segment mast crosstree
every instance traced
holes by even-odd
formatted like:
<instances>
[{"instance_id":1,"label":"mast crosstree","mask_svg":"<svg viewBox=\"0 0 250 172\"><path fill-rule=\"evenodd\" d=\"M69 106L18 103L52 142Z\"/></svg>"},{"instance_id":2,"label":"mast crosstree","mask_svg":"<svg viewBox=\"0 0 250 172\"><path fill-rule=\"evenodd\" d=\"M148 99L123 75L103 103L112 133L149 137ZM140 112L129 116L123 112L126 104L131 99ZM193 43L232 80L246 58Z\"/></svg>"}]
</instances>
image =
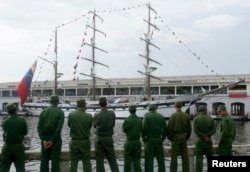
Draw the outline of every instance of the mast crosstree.
<instances>
[{"instance_id":1,"label":"mast crosstree","mask_svg":"<svg viewBox=\"0 0 250 172\"><path fill-rule=\"evenodd\" d=\"M79 73L82 75L88 76L92 78L92 85L93 83L92 91L93 101L97 100L96 99L96 79L99 79L107 81L107 80L101 78L96 76L95 69L95 64L98 64L109 68L109 66L99 62L95 60L95 51L97 50L101 51L105 53L109 53L108 52L96 46L95 39L96 41L96 32L103 34L106 38L106 34L98 29L96 27L96 18L100 19L102 23L103 21L103 19L99 16L97 15L95 10L93 11L88 12L93 14L93 26L87 25L87 27L93 30L93 37L91 39L91 44L87 43L84 43L92 48L92 59L87 59L89 58L80 57L83 59L91 62L92 64L91 72L89 76L89 74Z\"/></svg>"},{"instance_id":2,"label":"mast crosstree","mask_svg":"<svg viewBox=\"0 0 250 172\"><path fill-rule=\"evenodd\" d=\"M151 3L147 4L148 10L148 19L143 19L143 21L147 23L148 28L147 29L147 33L144 34L145 38L141 38L139 39L145 42L146 50L145 55L140 54L138 55L146 59L146 64L144 64L145 68L145 72L139 71L138 72L146 76L145 86L145 90L144 91L147 97L147 100L151 99L151 94L150 81L151 77L156 79L161 80L161 79L155 76L151 75L151 71L152 72L158 68L152 67L150 66L150 62L153 62L159 65L161 65L162 64L158 62L150 57L150 46L152 46L157 49L159 50L161 49L151 42L152 38L152 32L151 30L152 26L155 30L159 30L159 28L155 25L151 23L151 12L157 13L150 5L150 4Z\"/></svg>"}]
</instances>

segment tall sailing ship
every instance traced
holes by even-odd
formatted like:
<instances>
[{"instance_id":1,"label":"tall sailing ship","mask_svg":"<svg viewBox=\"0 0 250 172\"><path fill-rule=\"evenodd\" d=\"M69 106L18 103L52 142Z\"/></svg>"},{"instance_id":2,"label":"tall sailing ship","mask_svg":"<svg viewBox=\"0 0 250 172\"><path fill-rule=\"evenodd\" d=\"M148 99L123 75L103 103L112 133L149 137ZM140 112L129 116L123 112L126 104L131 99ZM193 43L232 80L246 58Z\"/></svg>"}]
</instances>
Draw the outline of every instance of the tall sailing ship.
<instances>
[{"instance_id":1,"label":"tall sailing ship","mask_svg":"<svg viewBox=\"0 0 250 172\"><path fill-rule=\"evenodd\" d=\"M40 58L52 64L54 68L54 81L48 83L42 87L33 87L31 83L25 89L30 90L27 93L22 90L21 103L17 99L15 104L20 104L22 109L30 111L34 114L39 114L39 111L49 105L47 97L52 94L58 94L61 98L62 102L59 106L67 112L67 113L75 109L75 101L80 98L85 98L89 104L86 110L94 114L99 108L96 102L96 96L104 96L108 98L109 102L109 108L116 111L119 117L125 117L129 114L126 113L128 104L132 103L136 104L138 108L137 112L139 116L143 116L147 111L147 106L153 103L157 104L159 113L160 112L167 117L174 111L173 105L175 101L181 101L183 104L183 110L193 116L197 114L197 107L201 104L207 105L210 114L216 116L216 108L222 104L226 105L230 114L238 118L246 116L250 113L247 104L250 103L249 97L250 93L250 82L245 80L245 76L239 76L235 82L228 83L224 80L219 80L213 76L195 76L186 78L185 76L181 77L159 77L152 75L153 71L157 69L153 64L160 65L162 64L152 58L150 53L152 48L161 49L152 42L152 29L159 30L157 26L151 23L151 13L157 12L147 3L148 17L144 21L147 25L147 31L141 39L145 44L145 53L138 55L146 60L144 65L145 71L138 71L146 78L134 78L128 79L120 78L107 80L97 76L95 71L96 65L108 67L109 66L96 60L95 55L96 50L106 53L108 52L96 46L96 32L100 33L106 36L104 32L100 31L96 26L96 19L103 19L96 14L96 10L88 12L93 15L93 25L85 26L93 30L93 36L90 43L83 43L91 47L92 56L89 58L81 58L92 63L90 74L79 73L92 78L88 80L79 80L78 82L60 81L64 86L64 88L58 88L58 83L57 79L59 74L57 70L57 27L55 30L55 61L51 62L42 57ZM2 96L1 105L2 111L7 102L6 96L18 99L19 92L12 88L8 89L8 83L6 88L2 88L1 92ZM235 80L235 76L228 76L229 81ZM22 99L26 100L25 104ZM28 81L31 82L31 77Z\"/></svg>"}]
</instances>

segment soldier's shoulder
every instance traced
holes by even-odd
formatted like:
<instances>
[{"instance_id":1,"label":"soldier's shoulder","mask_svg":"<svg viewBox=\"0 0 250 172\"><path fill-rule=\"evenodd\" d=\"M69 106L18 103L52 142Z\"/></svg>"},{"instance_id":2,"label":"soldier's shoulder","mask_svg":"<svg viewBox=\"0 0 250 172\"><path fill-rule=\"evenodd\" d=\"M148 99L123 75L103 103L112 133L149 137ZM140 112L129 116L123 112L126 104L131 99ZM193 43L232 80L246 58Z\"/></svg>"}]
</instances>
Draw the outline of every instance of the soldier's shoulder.
<instances>
[{"instance_id":1,"label":"soldier's shoulder","mask_svg":"<svg viewBox=\"0 0 250 172\"><path fill-rule=\"evenodd\" d=\"M111 113L116 113L112 110L106 110Z\"/></svg>"},{"instance_id":2,"label":"soldier's shoulder","mask_svg":"<svg viewBox=\"0 0 250 172\"><path fill-rule=\"evenodd\" d=\"M11 117L9 116L5 116L4 118L3 116L2 123L5 123L7 121L9 121L7 120Z\"/></svg>"},{"instance_id":3,"label":"soldier's shoulder","mask_svg":"<svg viewBox=\"0 0 250 172\"><path fill-rule=\"evenodd\" d=\"M94 116L90 113L85 112L86 115L92 118Z\"/></svg>"}]
</instances>

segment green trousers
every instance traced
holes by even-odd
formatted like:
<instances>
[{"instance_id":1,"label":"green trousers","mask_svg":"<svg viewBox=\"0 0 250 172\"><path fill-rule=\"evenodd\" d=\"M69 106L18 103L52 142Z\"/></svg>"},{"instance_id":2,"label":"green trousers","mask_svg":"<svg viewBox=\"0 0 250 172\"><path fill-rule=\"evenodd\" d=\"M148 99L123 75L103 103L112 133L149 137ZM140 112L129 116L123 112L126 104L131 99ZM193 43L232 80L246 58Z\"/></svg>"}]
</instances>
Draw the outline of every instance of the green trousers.
<instances>
[{"instance_id":1,"label":"green trousers","mask_svg":"<svg viewBox=\"0 0 250 172\"><path fill-rule=\"evenodd\" d=\"M166 171L165 168L164 151L162 139L159 137L156 137L152 138L148 138L144 145L145 147L145 172L154 172L154 167L153 169L154 163L154 158L155 156L158 164L158 172L164 172Z\"/></svg>"},{"instance_id":2,"label":"green trousers","mask_svg":"<svg viewBox=\"0 0 250 172\"><path fill-rule=\"evenodd\" d=\"M227 137L229 138L224 139L222 143L221 141L218 146L218 152L219 156L232 156L232 148L233 138L231 137Z\"/></svg>"},{"instance_id":3,"label":"green trousers","mask_svg":"<svg viewBox=\"0 0 250 172\"><path fill-rule=\"evenodd\" d=\"M83 171L86 172L92 172L92 168L90 160L90 152L91 144L89 139L84 139L86 140L71 140L70 145L69 143L70 153L71 161L70 168L70 172L77 172L78 162L80 160L82 161L83 167Z\"/></svg>"},{"instance_id":4,"label":"green trousers","mask_svg":"<svg viewBox=\"0 0 250 172\"><path fill-rule=\"evenodd\" d=\"M175 134L174 136L173 134L173 139L171 143L171 159L170 168L170 172L177 172L177 166L178 164L177 159L178 155L180 155L182 160L182 172L189 172L189 165L188 152L187 147L186 134Z\"/></svg>"},{"instance_id":5,"label":"green trousers","mask_svg":"<svg viewBox=\"0 0 250 172\"><path fill-rule=\"evenodd\" d=\"M96 135L94 143L95 142L96 160L96 172L105 172L104 163L104 158L106 157L109 163L110 168L112 172L119 172L118 163L117 165L116 157L114 149L114 142L112 136L97 136Z\"/></svg>"},{"instance_id":6,"label":"green trousers","mask_svg":"<svg viewBox=\"0 0 250 172\"><path fill-rule=\"evenodd\" d=\"M131 163L133 163L134 169L133 171L136 172L141 172L141 166L140 162L141 158L141 143L139 139L137 140L126 140L125 144L124 145L124 172L131 172Z\"/></svg>"},{"instance_id":7,"label":"green trousers","mask_svg":"<svg viewBox=\"0 0 250 172\"><path fill-rule=\"evenodd\" d=\"M212 142L206 142L202 139L198 138L198 139L195 145L195 150L196 160L195 165L196 169L195 167L195 172L202 172L203 170L203 155L206 155L206 157L211 156L213 155L213 151Z\"/></svg>"},{"instance_id":8,"label":"green trousers","mask_svg":"<svg viewBox=\"0 0 250 172\"><path fill-rule=\"evenodd\" d=\"M49 162L51 159L51 172L60 172L60 162L61 148L62 142L60 141L58 141L53 143L52 147L46 150L46 148L45 150L42 143L41 146L41 154L40 158L41 162L40 167L40 172L49 172Z\"/></svg>"},{"instance_id":9,"label":"green trousers","mask_svg":"<svg viewBox=\"0 0 250 172\"><path fill-rule=\"evenodd\" d=\"M16 172L25 172L25 148L23 144L22 143L16 144L7 144L5 143L2 149L2 160L1 165L2 167L1 172L9 172L12 162L14 163L16 170Z\"/></svg>"}]
</instances>

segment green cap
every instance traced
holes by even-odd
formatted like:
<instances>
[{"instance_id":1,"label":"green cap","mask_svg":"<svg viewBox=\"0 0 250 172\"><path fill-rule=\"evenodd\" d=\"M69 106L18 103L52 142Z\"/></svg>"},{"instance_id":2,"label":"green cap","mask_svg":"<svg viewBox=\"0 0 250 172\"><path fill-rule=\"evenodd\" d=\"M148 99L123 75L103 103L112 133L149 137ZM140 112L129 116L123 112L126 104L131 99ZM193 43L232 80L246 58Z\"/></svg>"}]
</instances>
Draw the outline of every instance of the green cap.
<instances>
[{"instance_id":1,"label":"green cap","mask_svg":"<svg viewBox=\"0 0 250 172\"><path fill-rule=\"evenodd\" d=\"M226 110L226 106L224 105L220 105L217 110L217 112L224 111Z\"/></svg>"},{"instance_id":2,"label":"green cap","mask_svg":"<svg viewBox=\"0 0 250 172\"><path fill-rule=\"evenodd\" d=\"M136 110L136 106L133 104L131 104L128 106L129 110Z\"/></svg>"},{"instance_id":3,"label":"green cap","mask_svg":"<svg viewBox=\"0 0 250 172\"><path fill-rule=\"evenodd\" d=\"M182 103L178 101L176 102L175 103L175 107L182 107Z\"/></svg>"},{"instance_id":4,"label":"green cap","mask_svg":"<svg viewBox=\"0 0 250 172\"><path fill-rule=\"evenodd\" d=\"M50 101L58 101L59 99L60 98L56 95L51 95L50 97Z\"/></svg>"},{"instance_id":5,"label":"green cap","mask_svg":"<svg viewBox=\"0 0 250 172\"><path fill-rule=\"evenodd\" d=\"M59 102L59 97L56 95L51 95L50 98L50 103L53 104L58 104Z\"/></svg>"},{"instance_id":6,"label":"green cap","mask_svg":"<svg viewBox=\"0 0 250 172\"><path fill-rule=\"evenodd\" d=\"M107 101L106 97L100 97L99 100L99 104L107 103Z\"/></svg>"},{"instance_id":7,"label":"green cap","mask_svg":"<svg viewBox=\"0 0 250 172\"><path fill-rule=\"evenodd\" d=\"M14 103L10 103L6 105L7 112L9 112L15 110L16 110L16 105Z\"/></svg>"},{"instance_id":8,"label":"green cap","mask_svg":"<svg viewBox=\"0 0 250 172\"><path fill-rule=\"evenodd\" d=\"M207 109L206 105L201 105L198 107L198 111L206 111Z\"/></svg>"},{"instance_id":9,"label":"green cap","mask_svg":"<svg viewBox=\"0 0 250 172\"><path fill-rule=\"evenodd\" d=\"M156 104L153 104L149 105L149 111L156 110L157 108Z\"/></svg>"},{"instance_id":10,"label":"green cap","mask_svg":"<svg viewBox=\"0 0 250 172\"><path fill-rule=\"evenodd\" d=\"M78 107L82 106L86 104L85 99L79 99L81 100L77 100L77 105Z\"/></svg>"}]
</instances>

